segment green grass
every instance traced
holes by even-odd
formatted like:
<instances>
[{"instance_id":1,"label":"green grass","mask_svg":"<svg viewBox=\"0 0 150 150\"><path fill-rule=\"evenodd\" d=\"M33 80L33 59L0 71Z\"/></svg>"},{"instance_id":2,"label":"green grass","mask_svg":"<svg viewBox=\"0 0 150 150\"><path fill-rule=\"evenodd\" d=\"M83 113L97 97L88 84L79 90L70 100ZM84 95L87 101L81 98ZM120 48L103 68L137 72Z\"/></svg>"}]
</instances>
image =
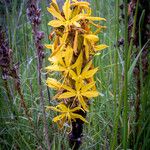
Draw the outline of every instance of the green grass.
<instances>
[{"instance_id":1,"label":"green grass","mask_svg":"<svg viewBox=\"0 0 150 150\"><path fill-rule=\"evenodd\" d=\"M140 118L138 123L139 131L136 135L135 129L137 125L135 121L136 109L135 111L136 95L136 81L132 74L134 67L141 56L141 51L139 54L138 58L134 60L131 59L128 64L129 59L128 52L129 48L128 44L127 25L124 21L119 22L120 15L118 6L120 1L118 0L92 0L91 5L93 9L93 15L103 17L107 19L106 25L107 29L99 35L100 39L100 42L109 45L109 48L98 55L94 56L94 64L100 68L95 77L97 84L97 88L100 93L99 97L91 101L90 111L87 115L88 124L84 126L83 137L83 142L80 148L81 150L118 149L127 149L132 147L132 149L138 150L140 144L142 150L147 150L148 146L150 143L150 130L149 126L150 118L149 113L150 101L149 103L150 73L144 81L141 74L141 82L145 82L141 88L142 92ZM28 119L20 103L20 98L14 88L13 82L11 78L8 81L8 85L10 89L11 98L9 99L2 79L0 79L0 149L5 150L13 150L18 149L25 150L27 149L32 150L40 148L46 149L46 142L43 133L43 126L42 109L40 103L40 99L38 90L37 75L36 52L32 36L32 29L26 15L26 0L12 0L11 5L5 5L2 2L0 7L4 13L1 18L1 23L7 31L7 35L9 40L9 45L13 52L13 56L15 63L20 62L20 75L21 85L26 103L30 112L32 113L32 120L34 124L34 131L29 123ZM60 131L52 121L54 114L55 113L51 112L46 114L48 121L49 135L51 147L52 150L69 150L67 135L68 134L66 129ZM46 1L41 1L40 6L42 10L42 22L39 30L45 31L45 38L42 43L48 43L48 36L52 29L46 25L51 18L51 15L47 12L46 8L48 5ZM49 102L47 90L45 83L45 73L42 71L42 77L44 96L46 105L54 104L54 100ZM125 35L125 47L115 47L119 38L124 37ZM44 60L43 66L47 66L49 64L47 60L50 53L48 50L45 50L46 57ZM50 92L52 98L53 92L51 89ZM13 112L17 115L15 119ZM133 47L133 51L135 51L136 47ZM144 48L140 46L139 50Z\"/></svg>"}]
</instances>

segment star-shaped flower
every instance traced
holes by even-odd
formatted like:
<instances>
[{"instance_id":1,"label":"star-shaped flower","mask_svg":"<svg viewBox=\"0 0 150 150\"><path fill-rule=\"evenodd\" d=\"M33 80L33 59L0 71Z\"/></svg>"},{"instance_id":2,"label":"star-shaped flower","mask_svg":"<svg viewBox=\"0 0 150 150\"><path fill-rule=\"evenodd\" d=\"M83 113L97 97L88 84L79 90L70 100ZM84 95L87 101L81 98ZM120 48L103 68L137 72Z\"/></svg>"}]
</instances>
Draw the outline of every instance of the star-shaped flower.
<instances>
[{"instance_id":1,"label":"star-shaped flower","mask_svg":"<svg viewBox=\"0 0 150 150\"><path fill-rule=\"evenodd\" d=\"M62 128L64 124L64 123L68 123L70 126L72 121L76 121L76 119L78 119L82 120L82 121L87 123L86 119L80 115L75 112L82 110L83 111L84 111L81 107L77 107L73 108L72 109L66 106L65 104L61 103L59 104L55 107L51 106L48 106L47 105L46 110L49 110L50 109L55 111L61 113L61 114L53 118L53 121L57 123L58 123L59 127Z\"/></svg>"},{"instance_id":2,"label":"star-shaped flower","mask_svg":"<svg viewBox=\"0 0 150 150\"><path fill-rule=\"evenodd\" d=\"M67 92L65 92L59 95L58 98L59 99L64 99L68 98L75 97L75 99L77 99L85 111L88 111L88 108L86 103L86 99L89 98L96 97L100 94L95 90L93 90L91 89L95 86L95 82L87 83L89 84L84 85L81 83L76 82L75 87L75 89L74 89L71 87L70 86L67 90Z\"/></svg>"}]
</instances>

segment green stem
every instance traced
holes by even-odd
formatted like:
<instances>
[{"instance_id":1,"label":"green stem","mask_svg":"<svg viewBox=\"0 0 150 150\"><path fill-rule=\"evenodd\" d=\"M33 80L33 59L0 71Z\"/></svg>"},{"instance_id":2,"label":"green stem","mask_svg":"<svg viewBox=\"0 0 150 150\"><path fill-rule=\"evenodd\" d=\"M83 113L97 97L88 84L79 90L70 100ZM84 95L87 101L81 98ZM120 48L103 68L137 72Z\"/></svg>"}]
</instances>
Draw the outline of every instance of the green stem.
<instances>
[{"instance_id":1,"label":"green stem","mask_svg":"<svg viewBox=\"0 0 150 150\"><path fill-rule=\"evenodd\" d=\"M123 149L126 150L127 148L127 144L128 128L128 51L129 53L128 46L128 2L129 1L125 0L125 34L124 32L125 46L124 48L125 52L125 65L124 69L125 67L124 74L124 86L123 93L124 103L123 118Z\"/></svg>"},{"instance_id":2,"label":"green stem","mask_svg":"<svg viewBox=\"0 0 150 150\"><path fill-rule=\"evenodd\" d=\"M115 10L116 10L115 14L116 18L115 17L116 23L115 29L116 39L116 44L115 59L114 77L114 105L115 105L114 107L115 113L114 126L113 135L111 143L111 150L115 149L117 143L117 139L118 123L119 117L118 113L119 109L118 111L119 107L117 110L117 93L119 96L119 89L118 91L119 87L118 88L119 84L118 82L119 80L118 76L119 78L118 67L118 47L119 31L119 0L116 0L116 4L115 8L116 6ZM119 101L119 106L121 106L120 102Z\"/></svg>"}]
</instances>

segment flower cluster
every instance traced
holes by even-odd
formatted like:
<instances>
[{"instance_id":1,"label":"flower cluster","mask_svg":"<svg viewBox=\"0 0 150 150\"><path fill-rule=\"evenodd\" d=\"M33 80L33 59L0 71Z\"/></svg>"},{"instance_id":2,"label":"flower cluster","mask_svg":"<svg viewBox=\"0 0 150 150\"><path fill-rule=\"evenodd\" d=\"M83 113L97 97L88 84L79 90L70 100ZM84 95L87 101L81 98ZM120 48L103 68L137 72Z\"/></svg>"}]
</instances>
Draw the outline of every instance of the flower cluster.
<instances>
[{"instance_id":1,"label":"flower cluster","mask_svg":"<svg viewBox=\"0 0 150 150\"><path fill-rule=\"evenodd\" d=\"M41 64L39 65L42 65L42 61L44 57L44 46L42 44L42 40L44 37L44 32L40 31L39 32L39 27L41 23L41 10L42 9L38 8L38 2L35 0L28 0L27 15L30 22L32 26L32 32L35 44L37 50L37 54L40 60L40 62ZM41 66L40 67L41 70Z\"/></svg>"},{"instance_id":2,"label":"flower cluster","mask_svg":"<svg viewBox=\"0 0 150 150\"><path fill-rule=\"evenodd\" d=\"M58 72L61 76L60 82L53 78L48 78L46 82L48 87L55 89L58 93L52 98L61 102L55 107L47 106L47 109L51 109L62 114L56 116L52 121L57 122L60 127L63 127L64 123L68 123L70 125L77 119L83 120L81 121L87 122L83 116L79 112L84 111L82 112L87 112L90 98L97 97L99 94L96 88L94 79L94 75L98 70L98 68L94 68L92 61L93 56L98 52L108 47L107 45L103 44L98 45L99 38L96 34L100 32L105 27L95 23L94 21L106 21L105 18L95 17L91 17L91 10L89 2L80 2L76 0L72 0L72 3L68 0L64 3L62 12L60 11L58 6L56 0L52 0L50 6L46 9L56 18L47 24L55 28L53 32L54 35L53 44L45 44L46 48L51 49L51 54L48 60L50 61L51 65L46 68L47 72ZM94 33L91 29L94 26L96 29Z\"/></svg>"}]
</instances>

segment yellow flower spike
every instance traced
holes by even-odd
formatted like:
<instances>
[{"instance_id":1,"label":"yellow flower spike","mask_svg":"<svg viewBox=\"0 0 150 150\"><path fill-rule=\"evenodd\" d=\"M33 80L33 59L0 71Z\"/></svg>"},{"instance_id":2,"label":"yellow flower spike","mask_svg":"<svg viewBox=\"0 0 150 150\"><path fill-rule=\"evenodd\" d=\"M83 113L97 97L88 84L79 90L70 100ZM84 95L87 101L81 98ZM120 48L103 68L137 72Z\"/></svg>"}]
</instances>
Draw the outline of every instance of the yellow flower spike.
<instances>
[{"instance_id":1,"label":"yellow flower spike","mask_svg":"<svg viewBox=\"0 0 150 150\"><path fill-rule=\"evenodd\" d=\"M83 122L87 122L84 117L85 116L80 115L80 111L87 112L89 108L89 103L88 103L91 98L98 97L99 93L96 88L94 77L99 68L94 68L92 61L93 56L98 52L108 47L108 46L102 43L98 44L99 40L97 33L101 33L100 31L107 27L101 26L98 21L106 21L106 19L99 17L91 16L91 12L90 3L81 1L73 0L66 0L64 4L61 12L57 4L56 0L52 0L51 4L48 10L53 16L55 19L50 21L47 25L54 27L53 34L54 40L53 44L46 44L45 47L52 50L52 52L48 59L51 63L51 65L44 68L49 72L57 72L61 79L61 82L57 81L58 80L52 78L48 78L46 82L47 86L56 90L56 94L53 99L62 101L55 107L51 106L47 106L45 110L51 110L55 111L60 114L52 119L55 121L61 129L65 123L72 125L72 122L78 121L78 119L82 120ZM91 26L97 27L95 31L91 31ZM96 20L98 23L95 23Z\"/></svg>"}]
</instances>

